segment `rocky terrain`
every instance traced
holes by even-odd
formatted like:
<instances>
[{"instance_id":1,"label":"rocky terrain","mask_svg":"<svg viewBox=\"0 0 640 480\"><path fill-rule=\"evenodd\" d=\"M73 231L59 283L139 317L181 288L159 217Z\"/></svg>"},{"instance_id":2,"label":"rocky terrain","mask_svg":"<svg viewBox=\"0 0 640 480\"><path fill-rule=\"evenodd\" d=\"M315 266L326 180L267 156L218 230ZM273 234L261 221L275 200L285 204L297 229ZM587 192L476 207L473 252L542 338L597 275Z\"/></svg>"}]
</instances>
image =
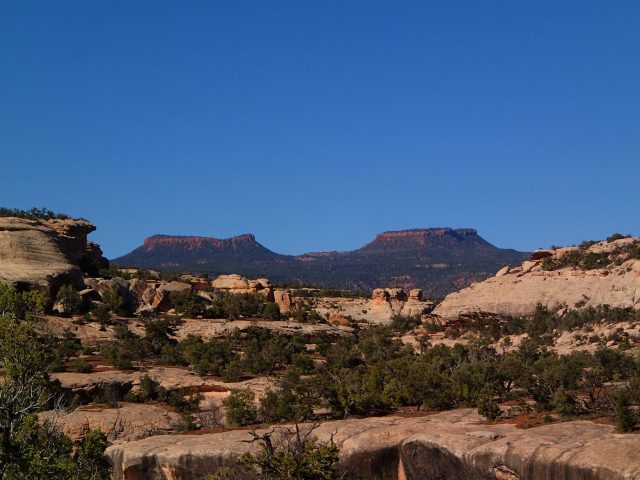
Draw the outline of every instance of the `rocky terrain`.
<instances>
[{"instance_id":1,"label":"rocky terrain","mask_svg":"<svg viewBox=\"0 0 640 480\"><path fill-rule=\"evenodd\" d=\"M339 468L355 480L385 479L390 480L444 479L453 480L580 479L599 480L634 480L640 478L640 462L637 457L640 437L615 434L612 427L583 421L544 426L523 430L504 424L486 425L473 410L457 410L418 418L389 417L347 420L324 423L313 433L326 441L332 434L341 447ZM114 479L119 480L203 480L218 467L230 464L249 448L247 431L234 431L193 436L164 435L110 447L107 452L114 466Z\"/></svg>"},{"instance_id":2,"label":"rocky terrain","mask_svg":"<svg viewBox=\"0 0 640 480\"><path fill-rule=\"evenodd\" d=\"M639 309L640 305L640 258L630 254L631 249L637 249L640 244L640 239L626 238L607 242L600 242L584 247L571 247L537 251L520 266L501 268L494 277L448 295L435 309L434 314L450 318L469 313L489 313L515 316L532 315L539 304L552 310L571 309L602 305L614 307ZM580 265L580 257L592 261L586 269ZM573 256L576 260L570 261Z\"/></svg>"},{"instance_id":3,"label":"rocky terrain","mask_svg":"<svg viewBox=\"0 0 640 480\"><path fill-rule=\"evenodd\" d=\"M528 256L524 253L495 247L483 239L472 229L420 229L381 233L373 241L359 249L347 252L318 252L295 256L280 255L259 244L251 234L225 239L157 235L146 239L141 247L112 261L117 265L196 273L206 272L213 276L237 272L249 277L267 277L277 283L298 283L345 289L370 291L381 286L393 286L407 289L421 288L429 298L439 297L492 275L498 268L520 262Z\"/></svg>"},{"instance_id":4,"label":"rocky terrain","mask_svg":"<svg viewBox=\"0 0 640 480\"><path fill-rule=\"evenodd\" d=\"M206 253L235 262L251 250L254 262L334 265L335 258L349 257L365 271L384 259L397 266L424 271L465 269L470 250L491 256L497 275L446 296L439 304L415 286L414 277L386 277L378 271L374 278L395 278L364 295L345 290L275 285L269 278L229 273L213 276L164 272L135 268L109 268L96 245L86 240L95 227L86 221L63 218L36 219L4 217L0 220L0 283L47 293L48 307L29 307L32 297L1 285L0 303L18 319L33 325L50 355L47 379L64 403L37 413L75 442L96 429L105 433L114 480L203 480L220 467L234 467L244 451L260 452L260 442L248 442L254 434L269 434L283 445L295 419L321 442L334 440L340 448L336 469L354 479L631 479L640 480L640 414L640 239L612 237L608 241L537 251L526 257L512 251L519 265L502 266L501 253L470 230L444 229L386 233L356 252L315 254L294 258L274 255L248 235L228 240L158 237L144 245L155 262L170 251L190 262ZM416 264L416 252L429 262Z\"/></svg>"}]
</instances>

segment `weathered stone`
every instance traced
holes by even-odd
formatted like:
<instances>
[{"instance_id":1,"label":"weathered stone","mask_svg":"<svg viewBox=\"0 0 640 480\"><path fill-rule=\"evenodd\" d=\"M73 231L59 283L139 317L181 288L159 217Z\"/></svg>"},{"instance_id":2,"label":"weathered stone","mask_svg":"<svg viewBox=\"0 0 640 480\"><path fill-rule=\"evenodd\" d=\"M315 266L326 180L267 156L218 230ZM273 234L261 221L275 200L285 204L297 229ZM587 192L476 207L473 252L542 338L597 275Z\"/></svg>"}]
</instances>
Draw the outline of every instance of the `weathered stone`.
<instances>
[{"instance_id":1,"label":"weathered stone","mask_svg":"<svg viewBox=\"0 0 640 480\"><path fill-rule=\"evenodd\" d=\"M84 238L80 238L62 234L62 221L55 223L56 229L46 222L12 217L1 217L0 222L0 282L22 287L38 289L53 293L63 284L70 284L79 289L84 287L81 271L76 262L82 254L82 249L86 241L86 233L95 228L86 221L83 225ZM72 226L71 220L67 225L72 233L80 235Z\"/></svg>"},{"instance_id":2,"label":"weathered stone","mask_svg":"<svg viewBox=\"0 0 640 480\"><path fill-rule=\"evenodd\" d=\"M275 303L279 306L281 313L289 312L293 307L293 301L291 296L289 292L285 290L279 290L275 289L273 293Z\"/></svg>"},{"instance_id":3,"label":"weathered stone","mask_svg":"<svg viewBox=\"0 0 640 480\"><path fill-rule=\"evenodd\" d=\"M509 273L510 271L510 267L508 266L506 266L502 268L495 274L495 277L500 277Z\"/></svg>"},{"instance_id":4,"label":"weathered stone","mask_svg":"<svg viewBox=\"0 0 640 480\"><path fill-rule=\"evenodd\" d=\"M219 289L226 290L236 290L247 291L249 288L249 280L246 278L238 274L230 274L228 275L221 275L219 276L211 282L212 287Z\"/></svg>"},{"instance_id":5,"label":"weathered stone","mask_svg":"<svg viewBox=\"0 0 640 480\"><path fill-rule=\"evenodd\" d=\"M331 436L341 445L339 469L354 480L390 479L446 479L450 480L515 479L527 480L554 479L626 480L640 478L640 464L637 453L640 448L640 436L614 434L614 427L585 421L577 421L553 424L523 430L508 424L482 425L482 435L473 435L482 419L473 409L463 409L414 418L386 417L346 420L322 423L313 434L326 442ZM202 480L219 467L232 464L243 453L258 446L242 441L251 438L244 429L201 435L163 435L108 447L107 454L114 466L114 480ZM281 427L276 427L276 438Z\"/></svg>"},{"instance_id":6,"label":"weathered stone","mask_svg":"<svg viewBox=\"0 0 640 480\"><path fill-rule=\"evenodd\" d=\"M603 305L615 307L640 309L640 298L637 294L640 289L640 260L632 259L612 268L603 270L577 270L567 268L551 271L532 270L528 272L513 269L509 274L498 277L494 277L449 295L436 307L433 313L443 317L454 318L463 314L483 312L511 316L532 315L539 303L553 311L563 308L569 309Z\"/></svg>"}]
</instances>

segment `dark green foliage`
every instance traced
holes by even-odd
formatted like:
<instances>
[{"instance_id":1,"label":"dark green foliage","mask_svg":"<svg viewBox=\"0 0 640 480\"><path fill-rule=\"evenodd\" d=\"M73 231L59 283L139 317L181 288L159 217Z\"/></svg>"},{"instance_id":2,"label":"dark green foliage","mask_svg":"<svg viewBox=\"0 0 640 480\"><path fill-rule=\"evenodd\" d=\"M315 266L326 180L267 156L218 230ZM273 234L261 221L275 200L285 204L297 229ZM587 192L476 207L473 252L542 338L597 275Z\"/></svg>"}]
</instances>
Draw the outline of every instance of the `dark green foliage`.
<instances>
[{"instance_id":1,"label":"dark green foliage","mask_svg":"<svg viewBox=\"0 0 640 480\"><path fill-rule=\"evenodd\" d=\"M69 367L70 370L80 373L89 373L93 371L93 367L90 363L83 359L77 359L73 361Z\"/></svg>"},{"instance_id":2,"label":"dark green foliage","mask_svg":"<svg viewBox=\"0 0 640 480\"><path fill-rule=\"evenodd\" d=\"M414 317L410 317L398 315L394 315L392 318L392 322L391 325L394 330L401 333L407 332L422 324L422 322L419 316Z\"/></svg>"},{"instance_id":3,"label":"dark green foliage","mask_svg":"<svg viewBox=\"0 0 640 480\"><path fill-rule=\"evenodd\" d=\"M38 208L34 207L29 210L13 209L0 207L0 217L16 217L36 220L65 219L69 219L69 215L54 212L46 208Z\"/></svg>"},{"instance_id":4,"label":"dark green foliage","mask_svg":"<svg viewBox=\"0 0 640 480\"><path fill-rule=\"evenodd\" d=\"M18 320L33 320L39 318L49 306L49 298L42 292L32 290L30 291L21 292L5 284L0 283L0 315L9 316Z\"/></svg>"},{"instance_id":5,"label":"dark green foliage","mask_svg":"<svg viewBox=\"0 0 640 480\"><path fill-rule=\"evenodd\" d=\"M608 242L613 242L613 241L622 239L629 238L632 236L630 235L623 235L619 233L615 233L605 239Z\"/></svg>"},{"instance_id":6,"label":"dark green foliage","mask_svg":"<svg viewBox=\"0 0 640 480\"><path fill-rule=\"evenodd\" d=\"M56 296L55 303L59 303L63 305L66 312L70 314L77 314L82 312L82 308L83 304L82 298L72 285L63 285L58 291Z\"/></svg>"},{"instance_id":7,"label":"dark green foliage","mask_svg":"<svg viewBox=\"0 0 640 480\"><path fill-rule=\"evenodd\" d=\"M108 445L106 437L104 433L98 430L93 430L89 432L76 444L73 458L75 465L75 478L78 480L109 480L111 477L109 464L106 459L104 452Z\"/></svg>"},{"instance_id":8,"label":"dark green foliage","mask_svg":"<svg viewBox=\"0 0 640 480\"><path fill-rule=\"evenodd\" d=\"M262 312L262 316L267 319L274 320L279 320L281 315L279 306L273 302L266 302L263 307Z\"/></svg>"},{"instance_id":9,"label":"dark green foliage","mask_svg":"<svg viewBox=\"0 0 640 480\"><path fill-rule=\"evenodd\" d=\"M222 375L225 370L236 357L229 341L213 338L206 342L200 337L190 335L180 343L178 349L185 361L200 375ZM228 372L228 375L233 376L233 372Z\"/></svg>"},{"instance_id":10,"label":"dark green foliage","mask_svg":"<svg viewBox=\"0 0 640 480\"><path fill-rule=\"evenodd\" d=\"M626 392L620 392L615 397L615 415L616 425L619 431L624 432L631 432L634 428L637 421L636 414L631 409L631 404L629 396Z\"/></svg>"},{"instance_id":11,"label":"dark green foliage","mask_svg":"<svg viewBox=\"0 0 640 480\"><path fill-rule=\"evenodd\" d=\"M56 479L65 480L83 480L90 478L97 480L108 480L109 472L103 456L106 443L94 441L97 434L90 431L85 439L74 447L73 443L61 433L53 423L38 418L38 413L49 408L56 388L49 380L48 368L53 358L52 352L40 339L31 325L17 319L14 311L0 317L0 366L5 370L0 385L0 479L5 480L29 479L34 480Z\"/></svg>"},{"instance_id":12,"label":"dark green foliage","mask_svg":"<svg viewBox=\"0 0 640 480\"><path fill-rule=\"evenodd\" d=\"M122 370L130 370L134 368L132 362L137 359L133 351L127 348L121 343L114 342L104 346L101 349L101 355L107 360L116 368Z\"/></svg>"},{"instance_id":13,"label":"dark green foliage","mask_svg":"<svg viewBox=\"0 0 640 480\"><path fill-rule=\"evenodd\" d=\"M248 388L241 390L232 390L230 394L222 401L226 411L226 418L229 423L242 426L255 424L258 420L258 413L257 408L254 402L255 396L253 392Z\"/></svg>"},{"instance_id":14,"label":"dark green foliage","mask_svg":"<svg viewBox=\"0 0 640 480\"><path fill-rule=\"evenodd\" d=\"M146 403L152 401L156 401L165 403L173 407L177 413L183 413L183 421L192 422L191 414L199 411L199 404L204 399L203 395L199 393L186 397L174 390L168 390L161 386L159 382L145 374L141 379L140 393L136 394L131 393L127 394L127 400L139 403Z\"/></svg>"},{"instance_id":15,"label":"dark green foliage","mask_svg":"<svg viewBox=\"0 0 640 480\"><path fill-rule=\"evenodd\" d=\"M194 292L190 290L186 290L181 292L173 292L171 295L171 303L176 312L189 318L196 318L201 316L205 318L209 316L209 312L207 308L208 302L203 298L199 296Z\"/></svg>"},{"instance_id":16,"label":"dark green foliage","mask_svg":"<svg viewBox=\"0 0 640 480\"><path fill-rule=\"evenodd\" d=\"M242 457L241 462L248 471L258 478L265 480L336 480L340 478L336 471L336 465L338 461L339 449L332 439L328 442L320 442L312 436L313 428L306 432L302 432L296 423L295 429L287 429L278 433L278 442L273 443L271 432L260 436L254 432L250 432L261 447L257 454L247 453Z\"/></svg>"},{"instance_id":17,"label":"dark green foliage","mask_svg":"<svg viewBox=\"0 0 640 480\"><path fill-rule=\"evenodd\" d=\"M479 396L477 402L478 413L483 416L489 420L496 420L500 416L501 412L500 408L498 404L494 398L489 394L484 394Z\"/></svg>"},{"instance_id":18,"label":"dark green foliage","mask_svg":"<svg viewBox=\"0 0 640 480\"><path fill-rule=\"evenodd\" d=\"M554 270L567 267L571 267L583 270L588 270L608 267L621 264L624 260L632 258L640 258L640 242L635 241L628 244L618 246L609 252L592 252L587 249L597 242L583 242L577 250L570 251L559 258L555 256L545 258L542 263L543 270ZM609 242L626 237L616 234L606 239Z\"/></svg>"},{"instance_id":19,"label":"dark green foliage","mask_svg":"<svg viewBox=\"0 0 640 480\"><path fill-rule=\"evenodd\" d=\"M578 413L578 407L577 400L575 396L569 393L564 389L564 388L560 388L555 391L551 404L556 413L564 417L572 417Z\"/></svg>"},{"instance_id":20,"label":"dark green foliage","mask_svg":"<svg viewBox=\"0 0 640 480\"><path fill-rule=\"evenodd\" d=\"M177 328L184 323L179 317L167 317L148 320L145 324L145 333L144 342L149 351L155 355L160 355L168 347L177 345L177 342L174 338Z\"/></svg>"}]
</instances>

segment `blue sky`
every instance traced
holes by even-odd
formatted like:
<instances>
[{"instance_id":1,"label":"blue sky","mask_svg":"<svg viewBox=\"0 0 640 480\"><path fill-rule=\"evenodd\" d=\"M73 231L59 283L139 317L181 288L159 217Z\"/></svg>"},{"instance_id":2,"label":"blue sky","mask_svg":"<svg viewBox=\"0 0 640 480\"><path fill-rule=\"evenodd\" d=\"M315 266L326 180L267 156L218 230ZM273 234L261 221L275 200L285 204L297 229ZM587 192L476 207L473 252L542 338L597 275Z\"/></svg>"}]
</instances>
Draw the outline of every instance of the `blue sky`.
<instances>
[{"instance_id":1,"label":"blue sky","mask_svg":"<svg viewBox=\"0 0 640 480\"><path fill-rule=\"evenodd\" d=\"M438 226L473 227L497 246L527 249L604 237L613 232L640 234L640 1L437 1L261 1L31 2L0 2L0 162L3 172L0 205L10 207L42 206L91 219L99 228L93 236L110 258L125 253L154 233L224 237L251 232L266 246L280 253L356 249L382 230Z\"/></svg>"}]
</instances>

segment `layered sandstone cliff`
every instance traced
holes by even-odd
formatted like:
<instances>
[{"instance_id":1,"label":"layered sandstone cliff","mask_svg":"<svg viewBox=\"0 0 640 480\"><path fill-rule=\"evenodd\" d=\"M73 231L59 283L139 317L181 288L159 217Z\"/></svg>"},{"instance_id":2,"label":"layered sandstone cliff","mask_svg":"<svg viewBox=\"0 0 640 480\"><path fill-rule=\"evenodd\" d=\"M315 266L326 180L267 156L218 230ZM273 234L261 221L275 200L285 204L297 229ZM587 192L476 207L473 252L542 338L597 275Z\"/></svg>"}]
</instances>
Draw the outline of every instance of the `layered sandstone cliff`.
<instances>
[{"instance_id":1,"label":"layered sandstone cliff","mask_svg":"<svg viewBox=\"0 0 640 480\"><path fill-rule=\"evenodd\" d=\"M96 229L88 221L68 219L35 220L13 217L0 217L0 282L26 288L34 288L47 291L56 289L63 284L69 283L78 288L83 287L81 265L90 265L97 252L95 244L87 243L87 235Z\"/></svg>"}]
</instances>

